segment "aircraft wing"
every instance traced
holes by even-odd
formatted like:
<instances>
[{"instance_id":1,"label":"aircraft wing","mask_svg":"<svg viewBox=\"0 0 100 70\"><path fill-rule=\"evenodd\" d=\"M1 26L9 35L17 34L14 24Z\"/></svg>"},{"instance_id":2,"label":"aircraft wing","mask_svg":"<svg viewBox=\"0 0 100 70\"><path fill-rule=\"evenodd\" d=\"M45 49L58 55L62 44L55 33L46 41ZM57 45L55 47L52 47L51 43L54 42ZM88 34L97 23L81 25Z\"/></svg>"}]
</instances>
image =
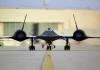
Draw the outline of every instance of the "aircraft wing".
<instances>
[{"instance_id":1,"label":"aircraft wing","mask_svg":"<svg viewBox=\"0 0 100 70\"><path fill-rule=\"evenodd\" d=\"M43 40L41 39L40 39L36 36L28 36L25 38L30 39L28 38L33 38L33 40Z\"/></svg>"},{"instance_id":2,"label":"aircraft wing","mask_svg":"<svg viewBox=\"0 0 100 70\"><path fill-rule=\"evenodd\" d=\"M37 38L37 36L27 36L27 38Z\"/></svg>"},{"instance_id":3,"label":"aircraft wing","mask_svg":"<svg viewBox=\"0 0 100 70\"><path fill-rule=\"evenodd\" d=\"M100 37L93 37L87 36L87 38L99 38L100 40Z\"/></svg>"},{"instance_id":4,"label":"aircraft wing","mask_svg":"<svg viewBox=\"0 0 100 70\"><path fill-rule=\"evenodd\" d=\"M62 36L62 38L72 38L73 40L73 36ZM100 38L100 37L93 37L87 36L87 38Z\"/></svg>"},{"instance_id":5,"label":"aircraft wing","mask_svg":"<svg viewBox=\"0 0 100 70\"><path fill-rule=\"evenodd\" d=\"M66 40L66 38L71 39L73 39L73 36L63 36L59 39L56 40Z\"/></svg>"},{"instance_id":6,"label":"aircraft wing","mask_svg":"<svg viewBox=\"0 0 100 70\"><path fill-rule=\"evenodd\" d=\"M36 36L27 36L26 39L34 38L32 39L35 40L41 40L43 39L38 39L38 37ZM9 39L9 38L13 39L13 37L0 37L0 39Z\"/></svg>"},{"instance_id":7,"label":"aircraft wing","mask_svg":"<svg viewBox=\"0 0 100 70\"><path fill-rule=\"evenodd\" d=\"M73 38L73 36L62 36L62 38Z\"/></svg>"},{"instance_id":8,"label":"aircraft wing","mask_svg":"<svg viewBox=\"0 0 100 70\"><path fill-rule=\"evenodd\" d=\"M12 38L13 37L0 37L0 39Z\"/></svg>"},{"instance_id":9,"label":"aircraft wing","mask_svg":"<svg viewBox=\"0 0 100 70\"><path fill-rule=\"evenodd\" d=\"M74 38L73 36L62 36L62 39L65 40L67 40L64 38L68 38L76 40ZM85 40L86 39L91 38L96 38L100 39L100 37L96 37L86 36ZM84 40L84 39L83 38L83 40Z\"/></svg>"}]
</instances>

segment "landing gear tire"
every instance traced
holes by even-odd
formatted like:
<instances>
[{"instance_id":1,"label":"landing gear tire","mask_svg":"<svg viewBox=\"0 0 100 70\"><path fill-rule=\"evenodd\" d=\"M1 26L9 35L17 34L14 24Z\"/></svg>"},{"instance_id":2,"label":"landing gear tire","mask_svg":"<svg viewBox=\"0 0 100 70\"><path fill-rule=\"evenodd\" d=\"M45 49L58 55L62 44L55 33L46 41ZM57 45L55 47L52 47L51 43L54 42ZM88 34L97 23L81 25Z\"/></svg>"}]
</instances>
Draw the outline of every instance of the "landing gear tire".
<instances>
[{"instance_id":1,"label":"landing gear tire","mask_svg":"<svg viewBox=\"0 0 100 70\"><path fill-rule=\"evenodd\" d=\"M47 50L49 50L49 46L47 46Z\"/></svg>"},{"instance_id":2,"label":"landing gear tire","mask_svg":"<svg viewBox=\"0 0 100 70\"><path fill-rule=\"evenodd\" d=\"M65 45L64 50L66 50L67 49Z\"/></svg>"},{"instance_id":3,"label":"landing gear tire","mask_svg":"<svg viewBox=\"0 0 100 70\"><path fill-rule=\"evenodd\" d=\"M30 52L32 49L30 45L29 48Z\"/></svg>"},{"instance_id":4,"label":"landing gear tire","mask_svg":"<svg viewBox=\"0 0 100 70\"><path fill-rule=\"evenodd\" d=\"M65 45L64 50L70 50L70 46L66 46Z\"/></svg>"},{"instance_id":5,"label":"landing gear tire","mask_svg":"<svg viewBox=\"0 0 100 70\"><path fill-rule=\"evenodd\" d=\"M68 50L70 50L70 46L69 45Z\"/></svg>"},{"instance_id":6,"label":"landing gear tire","mask_svg":"<svg viewBox=\"0 0 100 70\"><path fill-rule=\"evenodd\" d=\"M42 48L44 48L44 45L42 45Z\"/></svg>"},{"instance_id":7,"label":"landing gear tire","mask_svg":"<svg viewBox=\"0 0 100 70\"><path fill-rule=\"evenodd\" d=\"M51 47L50 45L50 49L51 51Z\"/></svg>"},{"instance_id":8,"label":"landing gear tire","mask_svg":"<svg viewBox=\"0 0 100 70\"><path fill-rule=\"evenodd\" d=\"M43 49L43 44L42 47Z\"/></svg>"},{"instance_id":9,"label":"landing gear tire","mask_svg":"<svg viewBox=\"0 0 100 70\"><path fill-rule=\"evenodd\" d=\"M32 50L35 50L35 46L34 47L33 45Z\"/></svg>"},{"instance_id":10,"label":"landing gear tire","mask_svg":"<svg viewBox=\"0 0 100 70\"><path fill-rule=\"evenodd\" d=\"M31 47L33 46L29 46L29 50L32 51L30 50L35 50L35 46Z\"/></svg>"},{"instance_id":11,"label":"landing gear tire","mask_svg":"<svg viewBox=\"0 0 100 70\"><path fill-rule=\"evenodd\" d=\"M55 44L54 47L55 49Z\"/></svg>"}]
</instances>

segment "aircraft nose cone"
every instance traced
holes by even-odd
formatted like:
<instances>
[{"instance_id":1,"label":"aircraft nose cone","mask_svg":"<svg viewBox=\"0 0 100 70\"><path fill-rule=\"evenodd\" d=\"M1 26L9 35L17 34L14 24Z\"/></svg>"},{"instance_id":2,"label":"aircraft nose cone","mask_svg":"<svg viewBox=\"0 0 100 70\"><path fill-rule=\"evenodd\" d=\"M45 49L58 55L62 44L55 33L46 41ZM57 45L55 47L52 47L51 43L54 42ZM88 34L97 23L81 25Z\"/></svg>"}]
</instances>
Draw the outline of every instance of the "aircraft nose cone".
<instances>
[{"instance_id":1,"label":"aircraft nose cone","mask_svg":"<svg viewBox=\"0 0 100 70\"><path fill-rule=\"evenodd\" d=\"M45 31L53 31L51 30L53 29L49 28Z\"/></svg>"},{"instance_id":2,"label":"aircraft nose cone","mask_svg":"<svg viewBox=\"0 0 100 70\"><path fill-rule=\"evenodd\" d=\"M51 28L48 28L49 31Z\"/></svg>"}]
</instances>

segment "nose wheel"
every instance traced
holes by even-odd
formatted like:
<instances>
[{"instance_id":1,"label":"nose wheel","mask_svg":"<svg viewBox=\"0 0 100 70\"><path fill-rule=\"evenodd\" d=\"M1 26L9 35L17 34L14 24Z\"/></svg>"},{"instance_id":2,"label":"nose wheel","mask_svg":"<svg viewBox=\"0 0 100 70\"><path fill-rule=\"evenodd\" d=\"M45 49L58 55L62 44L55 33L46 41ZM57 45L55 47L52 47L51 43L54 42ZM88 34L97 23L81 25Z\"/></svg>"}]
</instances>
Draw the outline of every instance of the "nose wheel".
<instances>
[{"instance_id":1,"label":"nose wheel","mask_svg":"<svg viewBox=\"0 0 100 70\"><path fill-rule=\"evenodd\" d=\"M49 50L50 49L51 51L51 46L47 46L47 50Z\"/></svg>"},{"instance_id":2,"label":"nose wheel","mask_svg":"<svg viewBox=\"0 0 100 70\"><path fill-rule=\"evenodd\" d=\"M54 48L57 48L55 46L54 44Z\"/></svg>"}]
</instances>

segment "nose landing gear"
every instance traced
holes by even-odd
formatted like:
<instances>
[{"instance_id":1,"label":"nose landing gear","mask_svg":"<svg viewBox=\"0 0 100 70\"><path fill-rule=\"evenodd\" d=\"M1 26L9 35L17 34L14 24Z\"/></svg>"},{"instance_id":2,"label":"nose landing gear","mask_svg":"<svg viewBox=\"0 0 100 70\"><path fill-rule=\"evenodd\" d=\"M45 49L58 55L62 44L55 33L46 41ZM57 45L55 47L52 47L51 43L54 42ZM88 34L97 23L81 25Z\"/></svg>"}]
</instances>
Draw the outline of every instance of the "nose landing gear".
<instances>
[{"instance_id":1,"label":"nose landing gear","mask_svg":"<svg viewBox=\"0 0 100 70\"><path fill-rule=\"evenodd\" d=\"M54 48L57 48L55 46L54 44Z\"/></svg>"},{"instance_id":2,"label":"nose landing gear","mask_svg":"<svg viewBox=\"0 0 100 70\"><path fill-rule=\"evenodd\" d=\"M51 48L50 43L47 47L47 51L48 50L50 49L51 51Z\"/></svg>"}]
</instances>

